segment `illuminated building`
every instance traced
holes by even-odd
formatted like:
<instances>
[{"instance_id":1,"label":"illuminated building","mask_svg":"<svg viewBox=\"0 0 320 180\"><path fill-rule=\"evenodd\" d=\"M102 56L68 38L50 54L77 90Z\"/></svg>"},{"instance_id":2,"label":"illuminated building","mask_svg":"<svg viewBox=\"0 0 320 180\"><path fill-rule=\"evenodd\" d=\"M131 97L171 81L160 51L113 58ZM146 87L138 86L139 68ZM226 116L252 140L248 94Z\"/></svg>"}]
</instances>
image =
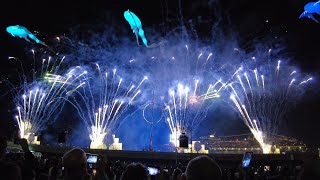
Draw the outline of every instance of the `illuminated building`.
<instances>
[{"instance_id":1,"label":"illuminated building","mask_svg":"<svg viewBox=\"0 0 320 180\"><path fill-rule=\"evenodd\" d=\"M112 150L122 150L122 142L121 144L119 138L116 138L114 134L112 135L113 141L113 143L111 144L109 149Z\"/></svg>"},{"instance_id":2,"label":"illuminated building","mask_svg":"<svg viewBox=\"0 0 320 180\"><path fill-rule=\"evenodd\" d=\"M255 139L252 134L246 134L242 135L227 136L219 137L214 136L216 135L211 135L208 137L200 137L201 144L205 145L209 151L209 153L241 153L241 154L247 151L251 151L255 153L262 153L262 150L258 143ZM276 154L280 153L289 152L305 152L307 149L305 144L291 137L282 136L274 135L273 140L274 144L272 153Z\"/></svg>"}]
</instances>

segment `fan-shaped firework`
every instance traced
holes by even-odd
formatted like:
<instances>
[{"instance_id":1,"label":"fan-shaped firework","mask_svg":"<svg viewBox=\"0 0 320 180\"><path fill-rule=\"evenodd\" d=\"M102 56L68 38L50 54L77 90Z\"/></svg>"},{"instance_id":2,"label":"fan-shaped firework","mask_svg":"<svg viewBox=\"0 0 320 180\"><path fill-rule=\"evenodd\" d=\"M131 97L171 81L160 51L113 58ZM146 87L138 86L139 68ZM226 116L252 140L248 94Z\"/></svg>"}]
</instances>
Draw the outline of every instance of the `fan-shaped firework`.
<instances>
[{"instance_id":1,"label":"fan-shaped firework","mask_svg":"<svg viewBox=\"0 0 320 180\"><path fill-rule=\"evenodd\" d=\"M211 52L204 48L199 52L198 48L186 46L174 46L167 49L162 53L151 57L151 60L144 63L146 64L152 62L147 68L150 72L150 81L154 84L152 88L155 90L156 97L161 97L161 102L165 103L166 119L171 133L169 141L178 147L177 137L178 139L181 133L187 133L189 136L196 135L196 131L198 126L206 117L215 100L220 97L221 92L225 89L225 84L224 82L228 80L225 76L231 67L232 71L235 67L221 58L213 55L216 52Z\"/></svg>"},{"instance_id":2,"label":"fan-shaped firework","mask_svg":"<svg viewBox=\"0 0 320 180\"><path fill-rule=\"evenodd\" d=\"M171 131L170 141L177 146L179 146L178 144L177 137L179 137L181 133L192 133L206 116L209 109L214 101L212 99L219 97L221 92L225 85L220 80L213 84L210 84L206 90L202 93L198 93L202 91L198 86L199 80L197 79L192 87L180 83L175 87L169 90L169 103L165 105L168 113L167 120L169 126Z\"/></svg>"},{"instance_id":3,"label":"fan-shaped firework","mask_svg":"<svg viewBox=\"0 0 320 180\"><path fill-rule=\"evenodd\" d=\"M186 45L181 47L176 46L166 49L165 52L152 56L144 61L140 67L141 67L150 74L150 84L149 88L158 102L165 104L166 116L167 122L171 132L171 136L170 141L176 145L176 140L173 139L179 134L183 132L189 134L195 131L198 126L205 118L209 109L213 103L215 98L218 98L225 85L218 74L222 72L222 69L219 62L213 57L213 53L205 51L202 53L194 53L192 49ZM135 59L133 63L139 64L140 59Z\"/></svg>"},{"instance_id":4,"label":"fan-shaped firework","mask_svg":"<svg viewBox=\"0 0 320 180\"><path fill-rule=\"evenodd\" d=\"M85 78L81 84L81 90L79 89L72 90L67 93L70 96L69 101L77 110L80 117L85 123L90 133L91 144L90 147L94 149L104 149L107 147L105 141L106 136L112 135L125 118L123 116L135 99L141 92L140 88L148 78L144 77L139 83L133 85L133 81L128 84L125 84L122 78L118 76L117 69L113 69L112 72L102 73L98 64L96 65L98 73L96 76L94 73L85 75Z\"/></svg>"},{"instance_id":5,"label":"fan-shaped firework","mask_svg":"<svg viewBox=\"0 0 320 180\"><path fill-rule=\"evenodd\" d=\"M73 86L75 81L81 76L74 76L70 73L64 78L58 75L54 75L59 71L60 66L65 57L53 59L50 57L42 60L41 70L38 77L36 68L32 70L33 74L31 80L28 80L26 73L22 75L22 82L14 96L15 102L18 112L15 117L17 121L19 128L20 132L20 136L29 140L29 142L34 142L32 137L45 127L48 123L53 123L57 116L61 111L65 101L64 97L69 88Z\"/></svg>"},{"instance_id":6,"label":"fan-shaped firework","mask_svg":"<svg viewBox=\"0 0 320 180\"><path fill-rule=\"evenodd\" d=\"M228 86L232 92L230 98L233 103L235 108L239 113L241 117L259 143L264 153L269 153L273 144L273 140L272 136L278 133L278 129L281 122L284 118L284 115L292 108L299 97L305 90L306 83L313 79L301 77L297 71L289 67L281 68L281 62L280 60L275 63L270 60L266 62L263 62L259 65L255 64L253 70L250 66L241 68L234 75L234 82L228 84ZM254 57L252 61L257 61Z\"/></svg>"}]
</instances>

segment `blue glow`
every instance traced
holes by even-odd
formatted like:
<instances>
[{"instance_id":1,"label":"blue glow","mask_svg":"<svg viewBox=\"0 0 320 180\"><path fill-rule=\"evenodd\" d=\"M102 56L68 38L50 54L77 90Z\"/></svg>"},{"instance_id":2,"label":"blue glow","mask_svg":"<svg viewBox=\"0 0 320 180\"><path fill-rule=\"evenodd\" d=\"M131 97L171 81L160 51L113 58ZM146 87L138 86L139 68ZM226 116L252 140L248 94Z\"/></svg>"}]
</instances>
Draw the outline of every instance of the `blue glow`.
<instances>
[{"instance_id":1,"label":"blue glow","mask_svg":"<svg viewBox=\"0 0 320 180\"><path fill-rule=\"evenodd\" d=\"M45 46L51 51L56 54L47 44L42 41L39 40L34 34L29 31L26 27L18 25L14 25L16 26L8 26L6 29L6 31L14 37L24 38L26 41L30 42L30 39L34 40L35 42L43 45L44 46Z\"/></svg>"},{"instance_id":2,"label":"blue glow","mask_svg":"<svg viewBox=\"0 0 320 180\"><path fill-rule=\"evenodd\" d=\"M129 10L128 10L124 12L124 18L127 20L136 36L138 45L139 45L138 34L142 40L144 45L147 47L148 47L148 43L146 38L144 34L144 30L142 28L142 24L140 20L134 13Z\"/></svg>"},{"instance_id":3,"label":"blue glow","mask_svg":"<svg viewBox=\"0 0 320 180\"><path fill-rule=\"evenodd\" d=\"M250 163L252 158L251 153L247 152L248 153L245 153L242 164L242 167L249 167Z\"/></svg>"},{"instance_id":4,"label":"blue glow","mask_svg":"<svg viewBox=\"0 0 320 180\"><path fill-rule=\"evenodd\" d=\"M42 43L39 39L26 28L24 26L17 25L13 26L8 26L6 29L6 31L14 37L24 38L24 39L29 42L31 41L27 38L29 38L33 40L37 43Z\"/></svg>"},{"instance_id":5,"label":"blue glow","mask_svg":"<svg viewBox=\"0 0 320 180\"><path fill-rule=\"evenodd\" d=\"M319 15L320 15L320 1L316 2L311 2L307 3L304 7L304 12L300 15L299 19L304 18L306 17L316 22L316 23L320 23L319 22L313 15L313 13L315 13Z\"/></svg>"}]
</instances>

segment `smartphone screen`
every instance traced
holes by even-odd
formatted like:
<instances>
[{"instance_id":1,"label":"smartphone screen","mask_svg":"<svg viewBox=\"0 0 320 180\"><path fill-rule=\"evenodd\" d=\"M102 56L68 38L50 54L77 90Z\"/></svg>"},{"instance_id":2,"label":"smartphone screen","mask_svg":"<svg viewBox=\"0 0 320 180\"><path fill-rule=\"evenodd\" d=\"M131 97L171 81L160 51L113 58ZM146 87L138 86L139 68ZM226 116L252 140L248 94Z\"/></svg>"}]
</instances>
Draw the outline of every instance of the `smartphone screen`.
<instances>
[{"instance_id":1,"label":"smartphone screen","mask_svg":"<svg viewBox=\"0 0 320 180\"><path fill-rule=\"evenodd\" d=\"M252 152L246 152L243 157L242 163L242 167L245 168L249 167L250 163L252 159Z\"/></svg>"},{"instance_id":2,"label":"smartphone screen","mask_svg":"<svg viewBox=\"0 0 320 180\"><path fill-rule=\"evenodd\" d=\"M98 155L94 154L87 154L87 166L89 170L91 170L96 168L96 164L98 160Z\"/></svg>"},{"instance_id":3,"label":"smartphone screen","mask_svg":"<svg viewBox=\"0 0 320 180\"><path fill-rule=\"evenodd\" d=\"M97 163L98 159L98 155L89 154L88 156L87 154L87 163L93 164Z\"/></svg>"},{"instance_id":4,"label":"smartphone screen","mask_svg":"<svg viewBox=\"0 0 320 180\"><path fill-rule=\"evenodd\" d=\"M147 169L149 173L149 175L156 175L160 172L159 171L157 168L153 167L147 167Z\"/></svg>"}]
</instances>

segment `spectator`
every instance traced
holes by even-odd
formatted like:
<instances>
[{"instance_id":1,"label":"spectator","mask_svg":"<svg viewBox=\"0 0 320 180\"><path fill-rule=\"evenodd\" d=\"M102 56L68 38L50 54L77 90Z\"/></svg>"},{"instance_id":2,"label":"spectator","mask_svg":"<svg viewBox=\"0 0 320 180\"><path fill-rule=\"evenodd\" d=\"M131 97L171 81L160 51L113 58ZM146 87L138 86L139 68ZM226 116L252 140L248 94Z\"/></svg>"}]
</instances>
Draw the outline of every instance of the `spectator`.
<instances>
[{"instance_id":1,"label":"spectator","mask_svg":"<svg viewBox=\"0 0 320 180\"><path fill-rule=\"evenodd\" d=\"M169 175L168 169L163 169L161 170L160 179L163 180L170 180L170 173Z\"/></svg>"},{"instance_id":2,"label":"spectator","mask_svg":"<svg viewBox=\"0 0 320 180\"><path fill-rule=\"evenodd\" d=\"M106 166L105 170L107 175L109 179L110 180L114 180L112 179L116 178L116 176L112 166L111 165L109 161L106 162Z\"/></svg>"},{"instance_id":3,"label":"spectator","mask_svg":"<svg viewBox=\"0 0 320 180\"><path fill-rule=\"evenodd\" d=\"M60 173L60 171L55 165L54 167L50 167L48 175L48 178L46 179L51 180L57 180L60 176L62 173Z\"/></svg>"},{"instance_id":4,"label":"spectator","mask_svg":"<svg viewBox=\"0 0 320 180\"><path fill-rule=\"evenodd\" d=\"M182 174L182 172L179 168L175 168L177 169L173 169L175 170L173 171L171 179L174 180L178 180L180 175Z\"/></svg>"},{"instance_id":5,"label":"spectator","mask_svg":"<svg viewBox=\"0 0 320 180\"><path fill-rule=\"evenodd\" d=\"M4 137L0 137L0 176L1 178L6 177L6 179L15 180L22 180L21 171L20 167L16 164L12 162L9 162L5 160L4 161L7 149L7 139Z\"/></svg>"},{"instance_id":6,"label":"spectator","mask_svg":"<svg viewBox=\"0 0 320 180\"><path fill-rule=\"evenodd\" d=\"M220 167L214 160L207 156L203 155L201 156L199 156L191 160L188 164L186 170L186 172L182 174L180 179L183 180L210 180L221 179L222 177L222 172Z\"/></svg>"},{"instance_id":7,"label":"spectator","mask_svg":"<svg viewBox=\"0 0 320 180\"><path fill-rule=\"evenodd\" d=\"M35 179L36 175L35 169L36 169L38 162L38 161L34 156L29 149L29 145L28 144L27 139L24 138L20 139L20 144L23 151L23 153L24 157L20 159L23 159L22 163L22 167L21 169L23 180L31 180Z\"/></svg>"},{"instance_id":8,"label":"spectator","mask_svg":"<svg viewBox=\"0 0 320 180\"><path fill-rule=\"evenodd\" d=\"M302 178L303 180L314 179L320 179L320 159L314 159L316 158L312 159L305 160L304 165L304 167L302 173Z\"/></svg>"},{"instance_id":9,"label":"spectator","mask_svg":"<svg viewBox=\"0 0 320 180\"><path fill-rule=\"evenodd\" d=\"M85 151L82 151L84 150L78 148L74 148L64 154L63 158L64 176L64 180L84 180L91 179L89 175L88 177L87 170L87 159Z\"/></svg>"},{"instance_id":10,"label":"spectator","mask_svg":"<svg viewBox=\"0 0 320 180\"><path fill-rule=\"evenodd\" d=\"M7 139L4 137L0 137L0 160L1 160L5 157L7 149Z\"/></svg>"},{"instance_id":11,"label":"spectator","mask_svg":"<svg viewBox=\"0 0 320 180\"><path fill-rule=\"evenodd\" d=\"M94 177L94 180L109 180L108 175L106 173L106 161L104 157L103 156L99 156L99 158L97 164L96 173Z\"/></svg>"},{"instance_id":12,"label":"spectator","mask_svg":"<svg viewBox=\"0 0 320 180\"><path fill-rule=\"evenodd\" d=\"M147 180L148 178L147 170L146 170L145 166L140 163L132 163L128 165L127 166L121 177L121 180Z\"/></svg>"}]
</instances>

